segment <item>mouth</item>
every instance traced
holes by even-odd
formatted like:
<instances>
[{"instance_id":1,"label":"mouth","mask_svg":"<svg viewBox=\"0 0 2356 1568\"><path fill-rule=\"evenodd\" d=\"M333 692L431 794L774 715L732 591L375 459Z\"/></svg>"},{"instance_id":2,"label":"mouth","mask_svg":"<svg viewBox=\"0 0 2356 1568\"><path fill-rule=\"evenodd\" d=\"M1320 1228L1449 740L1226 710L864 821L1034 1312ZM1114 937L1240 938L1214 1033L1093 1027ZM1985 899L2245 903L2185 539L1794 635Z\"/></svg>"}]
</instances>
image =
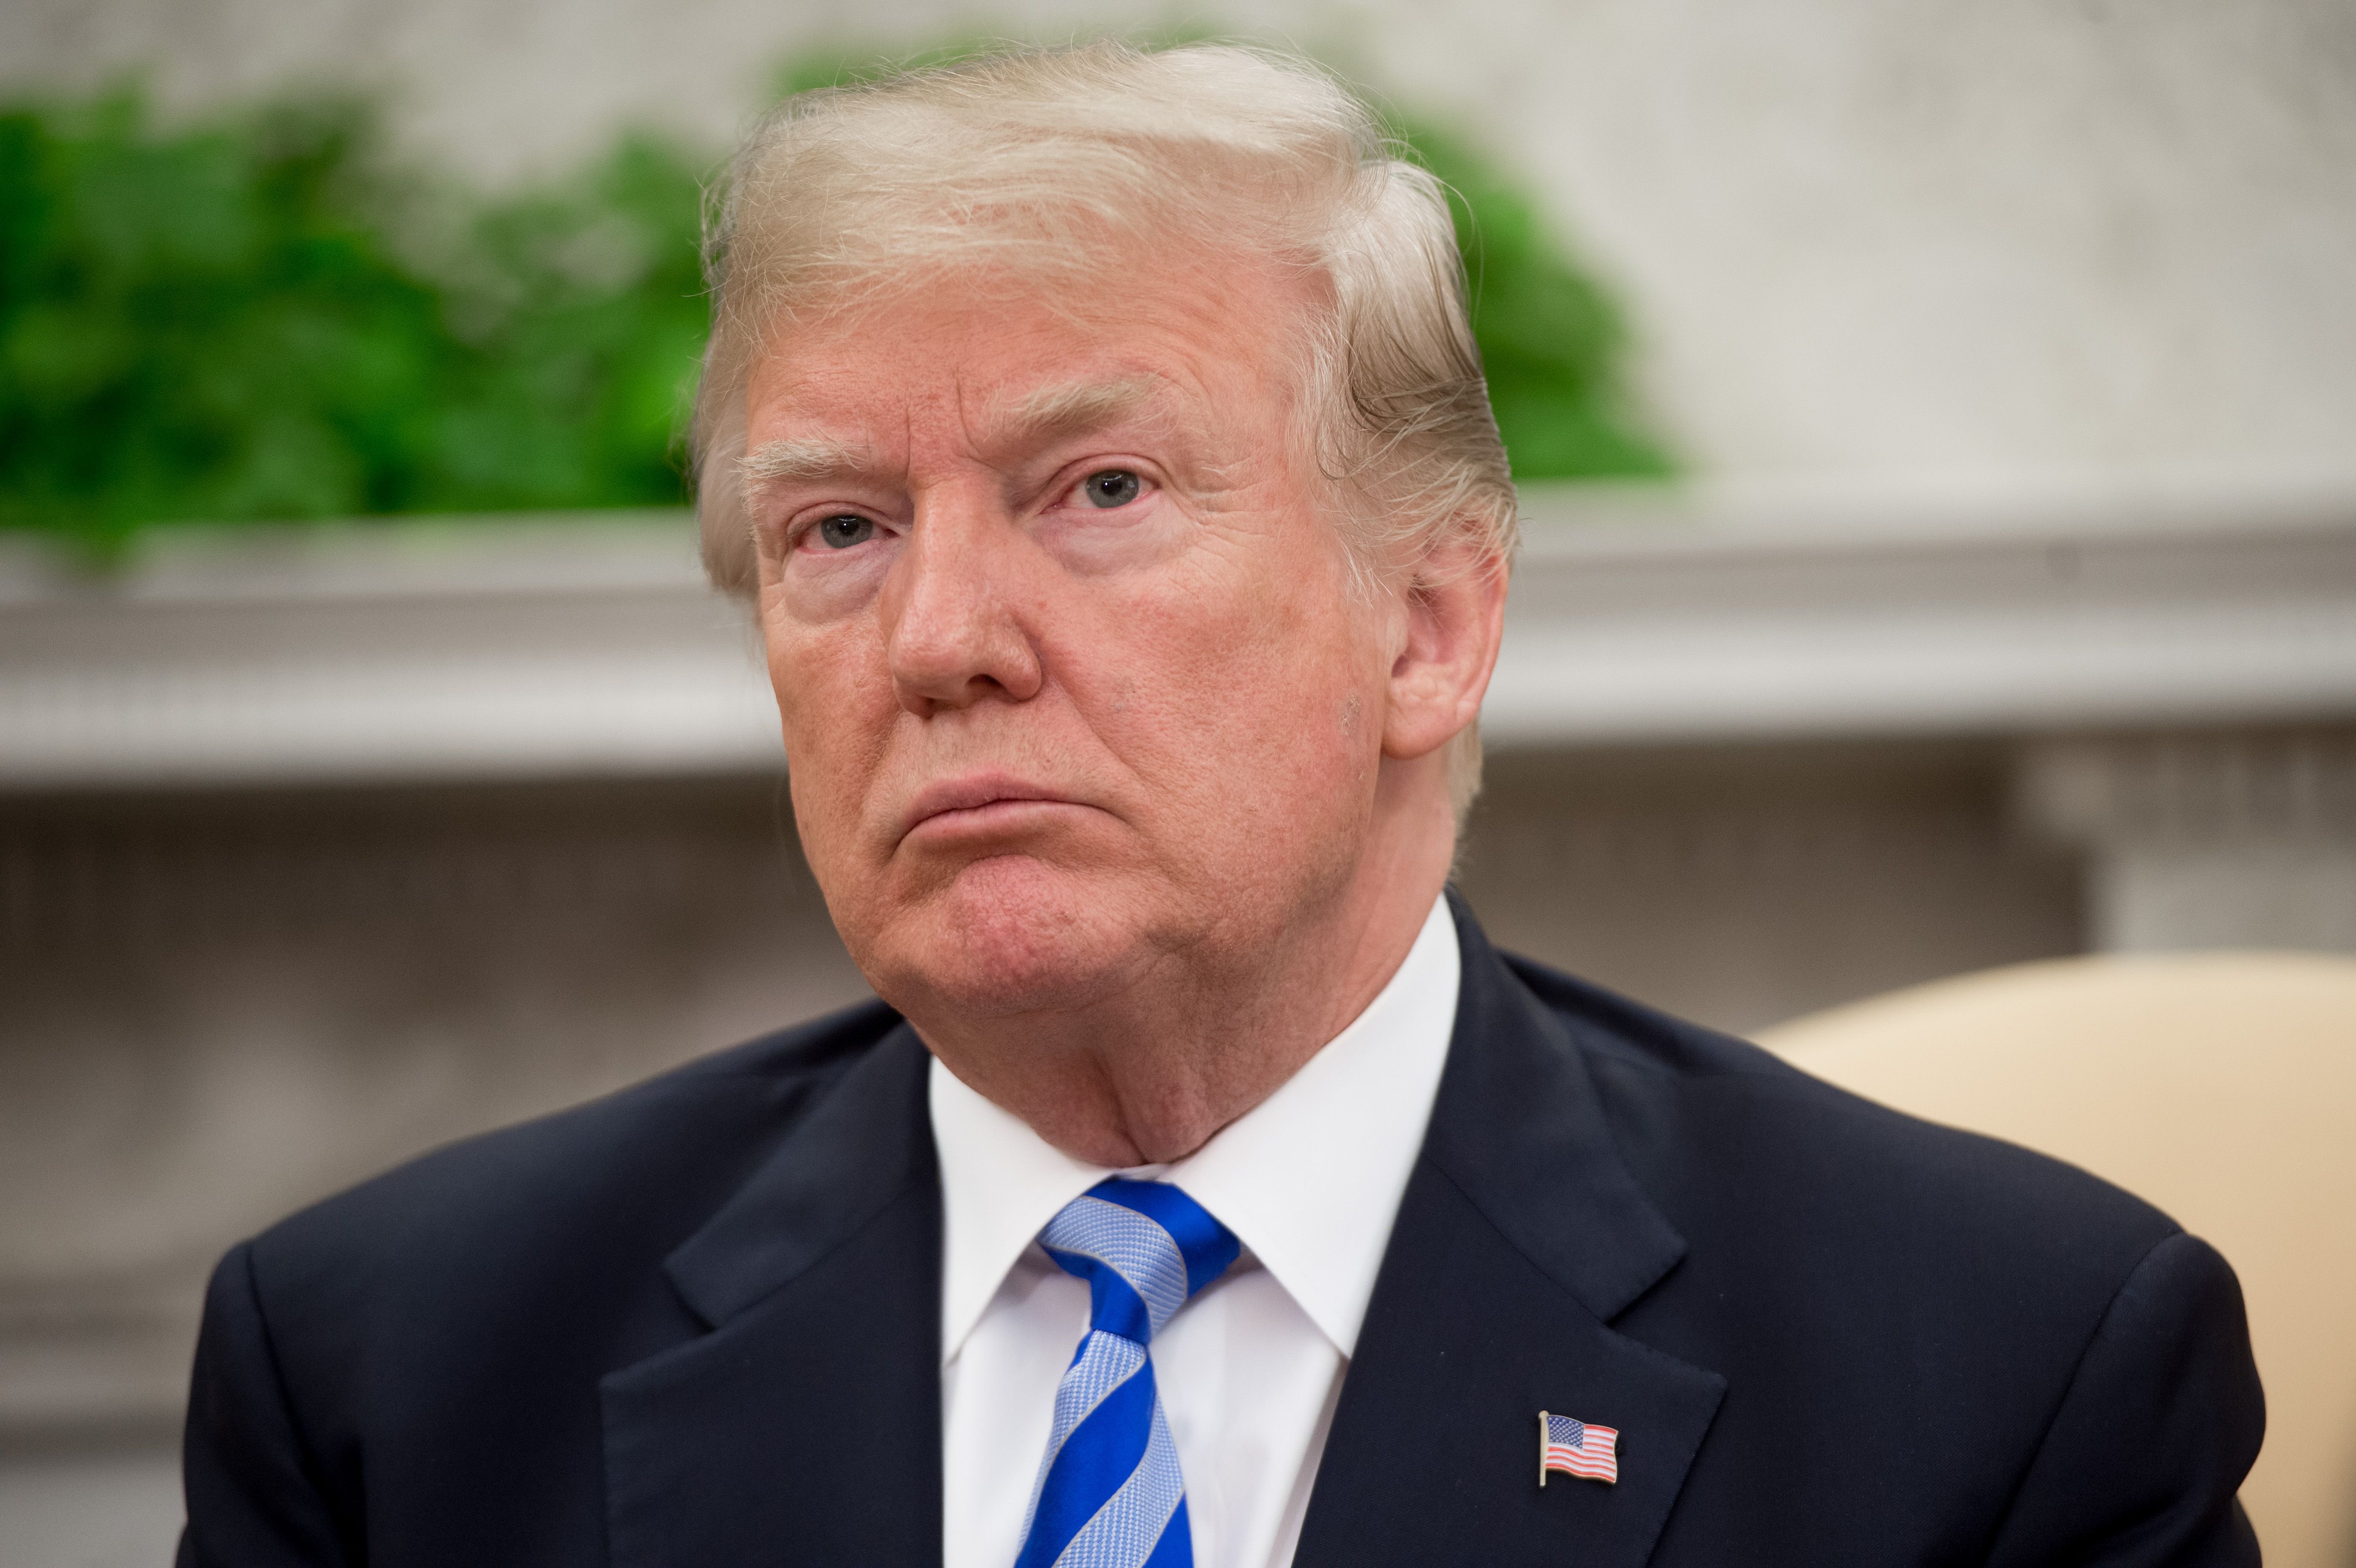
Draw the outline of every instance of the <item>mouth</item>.
<instances>
[{"instance_id":1,"label":"mouth","mask_svg":"<svg viewBox=\"0 0 2356 1568\"><path fill-rule=\"evenodd\" d=\"M1080 804L1052 789L1008 775L992 773L942 781L922 790L903 819L901 840L939 844L1017 832L1037 824L1044 817L1083 808Z\"/></svg>"}]
</instances>

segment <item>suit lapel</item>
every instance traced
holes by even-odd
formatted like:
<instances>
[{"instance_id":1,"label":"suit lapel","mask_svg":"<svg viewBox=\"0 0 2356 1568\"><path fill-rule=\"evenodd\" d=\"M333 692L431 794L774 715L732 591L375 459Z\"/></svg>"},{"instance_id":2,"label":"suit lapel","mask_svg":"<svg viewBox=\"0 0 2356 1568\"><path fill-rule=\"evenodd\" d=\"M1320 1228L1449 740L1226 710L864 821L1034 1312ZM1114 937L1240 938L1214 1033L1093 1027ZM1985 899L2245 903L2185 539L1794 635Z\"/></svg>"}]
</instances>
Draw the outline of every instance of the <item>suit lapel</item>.
<instances>
[{"instance_id":1,"label":"suit lapel","mask_svg":"<svg viewBox=\"0 0 2356 1568\"><path fill-rule=\"evenodd\" d=\"M1649 1557L1726 1389L1719 1374L1673 1359L1614 1330L1610 1322L1676 1265L1685 1244L1622 1166L1584 1061L1562 1028L1505 968L1460 903L1455 907L1464 973L1454 1035L1425 1145L1403 1200L1328 1439L1295 1562L1302 1568L1379 1562L1575 1561L1599 1568L1634 1568ZM1616 1486L1556 1475L1540 1489L1537 1415L1542 1409L1618 1429L1621 1468Z\"/></svg>"},{"instance_id":2,"label":"suit lapel","mask_svg":"<svg viewBox=\"0 0 2356 1568\"><path fill-rule=\"evenodd\" d=\"M607 1377L602 1382L610 1558L616 1568L703 1568L793 1562L938 1563L940 1552L939 1195L925 1096L926 1052L905 1025L886 1036L819 1099L766 1164L665 1265L680 1295L711 1331Z\"/></svg>"}]
</instances>

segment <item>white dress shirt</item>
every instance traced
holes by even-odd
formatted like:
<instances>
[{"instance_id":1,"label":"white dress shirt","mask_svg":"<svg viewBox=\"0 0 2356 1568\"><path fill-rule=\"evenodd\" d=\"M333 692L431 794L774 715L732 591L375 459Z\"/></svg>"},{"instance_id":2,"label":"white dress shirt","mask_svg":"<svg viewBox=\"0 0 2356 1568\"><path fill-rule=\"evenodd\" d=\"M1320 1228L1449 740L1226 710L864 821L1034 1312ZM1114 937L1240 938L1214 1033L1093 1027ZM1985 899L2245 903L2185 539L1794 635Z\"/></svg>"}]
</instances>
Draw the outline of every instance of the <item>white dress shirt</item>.
<instances>
[{"instance_id":1,"label":"white dress shirt","mask_svg":"<svg viewBox=\"0 0 2356 1568\"><path fill-rule=\"evenodd\" d=\"M1173 1181L1237 1234L1245 1252L1227 1275L1202 1291L1158 1333L1151 1348L1159 1392L1181 1461L1196 1568L1286 1568L1290 1563L1337 1393L1430 1111L1453 1026L1462 960L1445 899L1436 902L1405 961L1368 1008L1269 1097L1182 1161L1118 1172L1073 1160L934 1061L928 1092L944 1192L943 1345L945 1568L1009 1568L1016 1555L1061 1377L1089 1324L1089 1286L1054 1265L1033 1238L1063 1206L1109 1174Z\"/></svg>"}]
</instances>

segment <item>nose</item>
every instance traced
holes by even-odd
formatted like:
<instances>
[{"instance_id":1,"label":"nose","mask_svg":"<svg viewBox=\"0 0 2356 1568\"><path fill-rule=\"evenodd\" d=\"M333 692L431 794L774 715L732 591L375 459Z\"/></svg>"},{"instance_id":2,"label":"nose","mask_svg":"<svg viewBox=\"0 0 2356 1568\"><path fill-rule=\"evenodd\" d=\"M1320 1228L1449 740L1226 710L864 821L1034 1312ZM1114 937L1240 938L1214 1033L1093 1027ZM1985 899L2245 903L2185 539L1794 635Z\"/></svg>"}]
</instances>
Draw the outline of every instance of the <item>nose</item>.
<instances>
[{"instance_id":1,"label":"nose","mask_svg":"<svg viewBox=\"0 0 2356 1568\"><path fill-rule=\"evenodd\" d=\"M996 699L1023 702L1036 695L1044 680L1040 659L1022 613L1024 539L991 496L934 493L919 498L907 544L894 563L884 592L888 664L899 705L919 718L968 708Z\"/></svg>"}]
</instances>

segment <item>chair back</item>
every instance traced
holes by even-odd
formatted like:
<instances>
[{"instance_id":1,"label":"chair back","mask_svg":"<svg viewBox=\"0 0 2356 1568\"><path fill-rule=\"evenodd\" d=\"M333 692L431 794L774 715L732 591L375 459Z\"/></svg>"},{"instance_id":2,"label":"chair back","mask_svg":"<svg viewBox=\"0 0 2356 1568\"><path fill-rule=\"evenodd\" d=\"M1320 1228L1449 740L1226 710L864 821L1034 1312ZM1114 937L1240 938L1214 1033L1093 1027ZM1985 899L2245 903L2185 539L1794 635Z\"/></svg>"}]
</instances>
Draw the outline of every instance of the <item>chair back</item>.
<instances>
[{"instance_id":1,"label":"chair back","mask_svg":"<svg viewBox=\"0 0 2356 1568\"><path fill-rule=\"evenodd\" d=\"M2344 1568L2356 1562L2356 958L2251 953L2073 958L2013 966L1922 986L1804 1018L1763 1032L1760 1042L1814 1074L1912 1115L2001 1137L2071 1162L2144 1197L2218 1248L2240 1275L2269 1413L2265 1447L2242 1493L2269 1563L2276 1568Z\"/></svg>"}]
</instances>

